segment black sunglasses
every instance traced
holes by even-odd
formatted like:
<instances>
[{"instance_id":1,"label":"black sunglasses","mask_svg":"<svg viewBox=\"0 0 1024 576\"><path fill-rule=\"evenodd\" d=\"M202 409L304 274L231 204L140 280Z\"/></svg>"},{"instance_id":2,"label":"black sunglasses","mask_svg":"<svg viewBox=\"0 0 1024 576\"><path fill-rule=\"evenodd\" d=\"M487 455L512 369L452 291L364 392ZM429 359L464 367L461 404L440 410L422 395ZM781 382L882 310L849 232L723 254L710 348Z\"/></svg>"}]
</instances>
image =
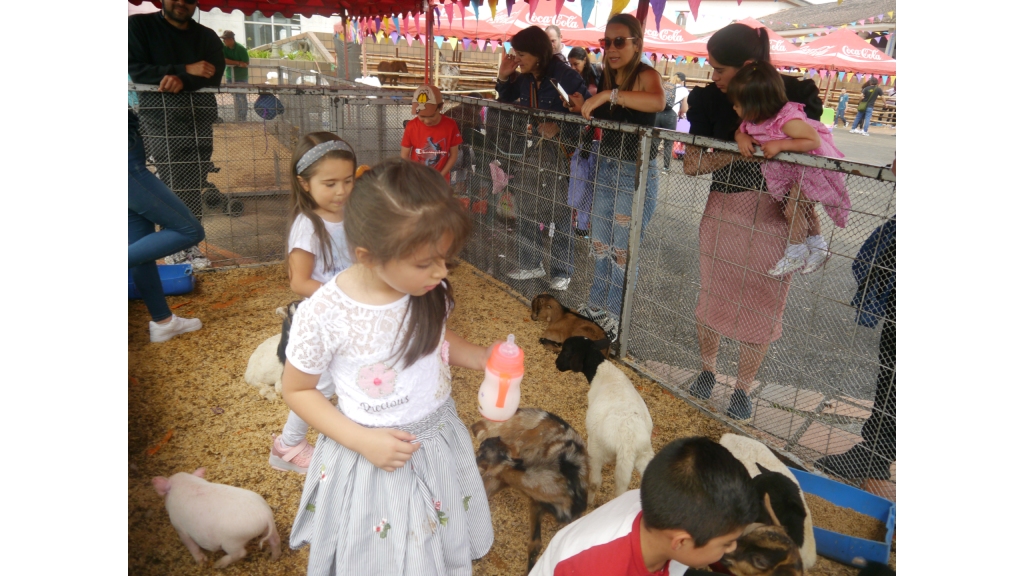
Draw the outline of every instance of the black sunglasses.
<instances>
[{"instance_id":1,"label":"black sunglasses","mask_svg":"<svg viewBox=\"0 0 1024 576\"><path fill-rule=\"evenodd\" d=\"M636 37L617 37L613 39L607 38L602 38L599 40L599 44L602 49L606 49L610 43L612 45L617 49L624 48L626 40L636 40Z\"/></svg>"},{"instance_id":2,"label":"black sunglasses","mask_svg":"<svg viewBox=\"0 0 1024 576\"><path fill-rule=\"evenodd\" d=\"M183 3L191 5L197 4L198 0L181 0Z\"/></svg>"}]
</instances>

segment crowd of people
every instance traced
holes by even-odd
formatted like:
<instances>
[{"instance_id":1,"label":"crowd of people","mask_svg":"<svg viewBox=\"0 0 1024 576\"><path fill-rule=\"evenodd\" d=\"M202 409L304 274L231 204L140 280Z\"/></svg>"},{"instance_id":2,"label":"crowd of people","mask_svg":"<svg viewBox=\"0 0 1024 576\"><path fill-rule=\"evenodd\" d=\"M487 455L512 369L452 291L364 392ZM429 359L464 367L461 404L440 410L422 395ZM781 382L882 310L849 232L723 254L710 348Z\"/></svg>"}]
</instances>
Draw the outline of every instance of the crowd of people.
<instances>
[{"instance_id":1,"label":"crowd of people","mask_svg":"<svg viewBox=\"0 0 1024 576\"><path fill-rule=\"evenodd\" d=\"M416 89L400 156L361 171L353 147L333 133L317 132L300 137L289 166L291 187L287 255L289 286L303 300L292 321L281 385L291 413L270 446L270 466L307 475L291 534L292 547L310 545L308 574L401 572L467 574L493 543L493 527L470 436L451 401L451 365L483 371L492 346L471 343L445 327L454 304L447 267L471 236L471 215L452 193L451 174L459 162L462 137L457 123L444 115L443 95L434 85ZM519 106L650 127L687 118L691 133L737 143L741 153L685 154L685 174L714 174L699 232L701 289L695 314L703 370L690 387L691 395L707 399L714 384L721 336L740 341L739 372L727 415L748 421L752 411L749 391L770 344L780 337L791 273L816 271L828 257L816 219L817 203L841 227L851 206L844 187L822 175L815 185L792 189L793 179L750 157L756 144L768 158L784 150L839 155L819 121L822 107L815 84L780 75L771 67L767 34L739 24L724 27L707 42L713 83L687 92L680 77L669 87L643 57L643 29L635 17L620 13L607 21L600 69L578 50L564 50L558 29L527 28L515 35L497 71L497 100ZM487 131L483 163L504 159L521 168L513 176L518 266L507 276L516 282L544 278L552 290L565 291L573 276L573 239L581 225L590 236L595 271L581 313L597 321L614 341L621 320L634 194L642 180L641 241L658 204L658 146L650 146L646 174L639 174L641 147L637 138L620 131L584 132L576 122L532 121L524 114L512 117L520 124ZM193 93L188 118L167 118L164 98L219 83L227 62L236 68L231 81L241 82L245 64L231 34L217 35L191 20L195 2L166 1L161 12L129 18L129 73L134 81L157 84L162 92L139 94L161 114L129 111L129 266L151 316L150 340L158 343L201 328L201 320L175 317L165 302L155 262L204 239L198 196L212 167L203 138L191 139L186 150L165 137L174 121L198 132L211 131L217 107ZM625 493L557 534L530 574L608 571L667 574L671 563L705 567L730 551L759 506L746 469L727 450L703 437L672 441L651 460L639 490ZM892 270L890 276L866 275L858 294L868 322L884 322L875 406L861 442L846 454L825 457L819 466L840 476L886 478L895 455L895 221L879 232L866 259ZM573 176L594 179L587 223L579 223L572 193ZM583 152L598 158L583 177L572 168ZM552 237L550 272L543 267L545 234ZM305 440L310 425L322 433L315 447ZM157 165L158 177L146 168L147 157Z\"/></svg>"}]
</instances>

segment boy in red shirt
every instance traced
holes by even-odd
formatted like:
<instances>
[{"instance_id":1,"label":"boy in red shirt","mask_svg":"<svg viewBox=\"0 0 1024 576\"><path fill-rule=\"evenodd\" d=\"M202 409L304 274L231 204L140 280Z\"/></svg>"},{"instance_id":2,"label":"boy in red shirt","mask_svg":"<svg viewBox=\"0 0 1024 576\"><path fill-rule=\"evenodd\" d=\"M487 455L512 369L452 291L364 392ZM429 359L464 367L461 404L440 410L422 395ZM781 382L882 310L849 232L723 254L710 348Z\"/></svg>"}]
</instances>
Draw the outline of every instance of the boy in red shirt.
<instances>
[{"instance_id":1,"label":"boy in red shirt","mask_svg":"<svg viewBox=\"0 0 1024 576\"><path fill-rule=\"evenodd\" d=\"M413 94L412 111L417 116L407 123L401 143L401 157L435 168L450 182L450 171L457 161L459 150L458 146L462 143L462 137L455 121L441 114L443 104L440 90L434 85L421 85Z\"/></svg>"},{"instance_id":2,"label":"boy in red shirt","mask_svg":"<svg viewBox=\"0 0 1024 576\"><path fill-rule=\"evenodd\" d=\"M724 554L732 552L743 529L758 518L759 503L749 475L743 465L725 448L707 438L693 437L673 441L656 454L645 470L640 489L626 492L559 531L531 571L530 576L602 575L641 576L658 575L681 574L689 567L702 568L719 561Z\"/></svg>"}]
</instances>

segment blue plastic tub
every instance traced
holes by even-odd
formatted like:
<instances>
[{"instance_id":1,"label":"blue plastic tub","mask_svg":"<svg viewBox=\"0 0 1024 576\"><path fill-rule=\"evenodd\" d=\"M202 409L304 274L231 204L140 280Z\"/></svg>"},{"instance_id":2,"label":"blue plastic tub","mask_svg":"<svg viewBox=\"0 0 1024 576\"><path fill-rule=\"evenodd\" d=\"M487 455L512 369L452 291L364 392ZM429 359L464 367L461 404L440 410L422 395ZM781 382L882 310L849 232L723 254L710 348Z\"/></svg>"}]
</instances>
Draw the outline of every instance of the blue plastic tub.
<instances>
[{"instance_id":1,"label":"blue plastic tub","mask_svg":"<svg viewBox=\"0 0 1024 576\"><path fill-rule=\"evenodd\" d=\"M859 566L853 559L860 559L888 564L896 519L896 508L895 503L864 491L832 480L827 478L790 468L804 492L821 497L838 506L849 508L878 520L886 525L886 534L884 542L876 542L838 533L818 527L813 528L816 544L817 554L850 565Z\"/></svg>"},{"instance_id":2,"label":"blue plastic tub","mask_svg":"<svg viewBox=\"0 0 1024 576\"><path fill-rule=\"evenodd\" d=\"M189 293L194 290L194 277L192 268L192 264L157 265L158 270L165 295L177 295ZM140 299L141 297L134 284L131 272L129 269L128 278L128 299Z\"/></svg>"}]
</instances>

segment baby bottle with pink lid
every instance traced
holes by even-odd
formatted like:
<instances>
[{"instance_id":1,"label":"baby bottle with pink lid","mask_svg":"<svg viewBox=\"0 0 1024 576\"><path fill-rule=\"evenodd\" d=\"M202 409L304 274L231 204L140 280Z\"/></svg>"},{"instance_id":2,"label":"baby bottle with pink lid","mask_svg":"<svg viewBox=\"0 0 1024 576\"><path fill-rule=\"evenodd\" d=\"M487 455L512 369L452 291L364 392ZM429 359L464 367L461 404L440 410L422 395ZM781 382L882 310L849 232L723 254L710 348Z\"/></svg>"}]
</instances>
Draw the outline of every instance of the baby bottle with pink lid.
<instances>
[{"instance_id":1,"label":"baby bottle with pink lid","mask_svg":"<svg viewBox=\"0 0 1024 576\"><path fill-rule=\"evenodd\" d=\"M515 335L510 334L505 342L494 348L486 364L485 377L478 394L479 410L483 417L493 421L505 421L512 417L518 408L520 399L520 386L524 373L524 351L515 344Z\"/></svg>"}]
</instances>

